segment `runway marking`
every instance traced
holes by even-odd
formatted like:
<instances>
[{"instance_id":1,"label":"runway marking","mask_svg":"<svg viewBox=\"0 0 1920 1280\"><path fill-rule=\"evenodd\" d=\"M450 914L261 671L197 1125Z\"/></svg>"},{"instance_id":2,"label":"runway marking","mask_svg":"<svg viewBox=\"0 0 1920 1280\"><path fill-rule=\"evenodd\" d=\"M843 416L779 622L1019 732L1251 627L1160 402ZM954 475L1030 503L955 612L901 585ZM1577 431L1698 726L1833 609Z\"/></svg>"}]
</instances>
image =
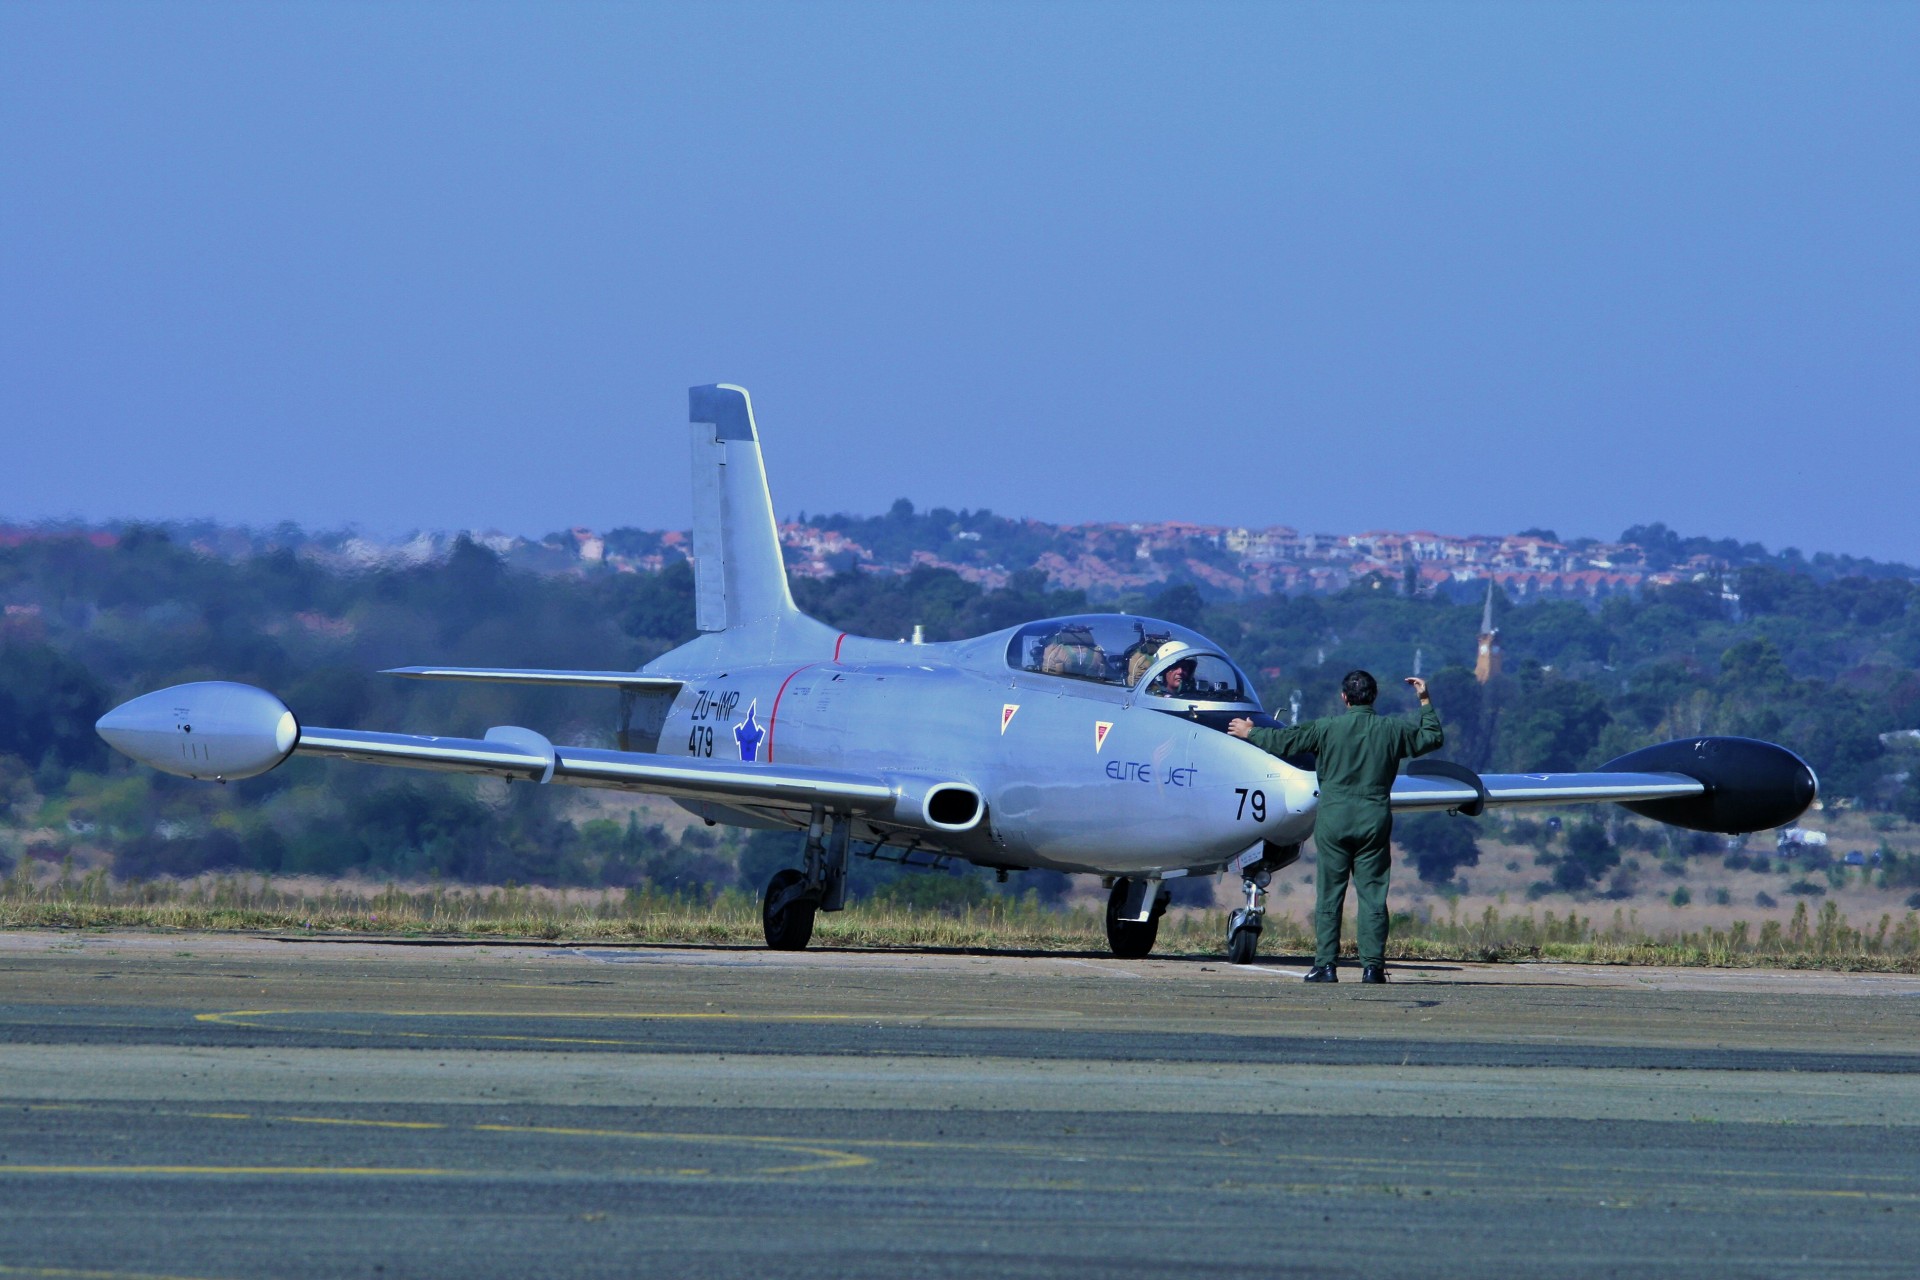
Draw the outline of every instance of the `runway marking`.
<instances>
[{"instance_id":1,"label":"runway marking","mask_svg":"<svg viewBox=\"0 0 1920 1280\"><path fill-rule=\"evenodd\" d=\"M742 1174L714 1175L711 1169L687 1167L630 1171L655 1176L738 1178L809 1173L856 1168L873 1164L873 1157L776 1135L624 1130L604 1128L385 1120L348 1117L196 1111L176 1112L139 1111L143 1115L171 1115L189 1119L302 1124L395 1129L598 1138L653 1143L707 1144L777 1151L811 1158L796 1163L755 1168ZM297 1166L89 1165L0 1165L0 1174L71 1175L120 1174L232 1176L254 1174L265 1176L425 1176L484 1177L500 1176L497 1171L474 1169ZM128 1108L68 1106L50 1109L126 1113Z\"/></svg>"},{"instance_id":2,"label":"runway marking","mask_svg":"<svg viewBox=\"0 0 1920 1280\"><path fill-rule=\"evenodd\" d=\"M1596 1165L1554 1160L1531 1165L1531 1174L1593 1175L1605 1183L1513 1182L1505 1178L1515 1171L1483 1161L1358 1157L1315 1153L1239 1151L1223 1140L1207 1144L1209 1158L1240 1166L1244 1175L1207 1183L1210 1187L1294 1194L1476 1195L1491 1192L1532 1200L1607 1194L1618 1208L1657 1198L1693 1202L1704 1196L1733 1194L1759 1200L1833 1200L1894 1204L1920 1203L1920 1193L1870 1185L1813 1187L1755 1185L1806 1176L1786 1170L1705 1171L1679 1183L1661 1180L1670 1171L1617 1163ZM600 1174L686 1177L725 1181L861 1168L876 1162L859 1150L989 1150L1041 1162L1162 1164L1179 1158L1116 1151L1072 1156L1056 1145L901 1139L848 1139L836 1148L786 1136L612 1129L593 1127L379 1120L351 1117L199 1111L161 1112L115 1107L65 1106L35 1109L171 1115L206 1120L312 1124L609 1139L617 1141L722 1145L793 1153L803 1160L726 1175L700 1168L597 1170ZM0 1174L44 1176L357 1177L479 1178L524 1176L526 1170L345 1166L226 1166L173 1164L169 1165L0 1165ZM1059 1187L1059 1180L1013 1176L998 1184L1007 1188ZM1901 1177L1856 1171L1845 1175L1849 1183L1905 1183ZM1270 1181L1259 1178L1262 1168L1297 1172L1293 1179ZM1632 1187L1631 1196L1613 1195L1608 1183ZM1327 1170L1328 1178L1297 1177L1317 1168ZM1069 1142L1083 1135L1062 1134Z\"/></svg>"},{"instance_id":3,"label":"runway marking","mask_svg":"<svg viewBox=\"0 0 1920 1280\"><path fill-rule=\"evenodd\" d=\"M386 1128L408 1130L439 1130L447 1127L441 1123L374 1120L338 1117L281 1116L269 1118L276 1122L353 1127ZM215 1115L210 1118L234 1119L243 1120L253 1118L246 1115Z\"/></svg>"},{"instance_id":4,"label":"runway marking","mask_svg":"<svg viewBox=\"0 0 1920 1280\"><path fill-rule=\"evenodd\" d=\"M1070 957L1047 957L1059 963L1089 968L1104 976L1140 980L1144 980L1145 975L1116 967L1109 963L1102 963Z\"/></svg>"},{"instance_id":5,"label":"runway marking","mask_svg":"<svg viewBox=\"0 0 1920 1280\"><path fill-rule=\"evenodd\" d=\"M167 1273L151 1273L53 1267L31 1267L0 1264L0 1276L40 1277L49 1280L206 1280L201 1277L191 1277Z\"/></svg>"},{"instance_id":6,"label":"runway marking","mask_svg":"<svg viewBox=\"0 0 1920 1280\"><path fill-rule=\"evenodd\" d=\"M821 1157L813 1162L755 1170L759 1174L783 1174L853 1168L873 1164L872 1158L855 1153L801 1144L788 1139L759 1135L730 1135L611 1130L587 1128L477 1124L469 1127L474 1131L487 1132L616 1138L659 1141L714 1142L767 1147Z\"/></svg>"},{"instance_id":7,"label":"runway marking","mask_svg":"<svg viewBox=\"0 0 1920 1280\"><path fill-rule=\"evenodd\" d=\"M370 1038L387 1037L433 1039L454 1039L496 1042L612 1046L645 1045L647 1040L605 1037L545 1036L498 1033L434 1032L310 1025L295 1027L278 1026L261 1019L296 1016L324 1017L350 1012L353 1016L404 1019L518 1019L620 1021L735 1021L760 1023L783 1022L865 1022L879 1025L879 1020L863 1014L751 1014L716 1012L619 1012L533 1011L317 1010L275 1009L214 1012L193 1015L197 1023L289 1033L298 1031Z\"/></svg>"},{"instance_id":8,"label":"runway marking","mask_svg":"<svg viewBox=\"0 0 1920 1280\"><path fill-rule=\"evenodd\" d=\"M407 1168L360 1166L224 1166L202 1165L0 1165L0 1176L19 1175L111 1175L252 1177L257 1176L332 1176L353 1177L376 1176L427 1177L450 1176L481 1176L484 1170L473 1173L435 1168Z\"/></svg>"}]
</instances>

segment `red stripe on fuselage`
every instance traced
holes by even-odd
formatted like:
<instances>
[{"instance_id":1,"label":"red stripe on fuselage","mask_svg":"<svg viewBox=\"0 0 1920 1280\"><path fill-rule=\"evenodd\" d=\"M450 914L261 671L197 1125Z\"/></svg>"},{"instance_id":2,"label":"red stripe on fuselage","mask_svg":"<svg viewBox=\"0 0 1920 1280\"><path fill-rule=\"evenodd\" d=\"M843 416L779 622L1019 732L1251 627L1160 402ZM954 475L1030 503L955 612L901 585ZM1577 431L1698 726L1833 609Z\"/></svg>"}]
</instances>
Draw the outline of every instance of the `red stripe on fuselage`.
<instances>
[{"instance_id":1,"label":"red stripe on fuselage","mask_svg":"<svg viewBox=\"0 0 1920 1280\"><path fill-rule=\"evenodd\" d=\"M774 735L779 705L789 683L801 672L816 664L810 663L797 668L784 679L778 691L769 715L767 730L767 748L766 759L769 764L773 762Z\"/></svg>"},{"instance_id":2,"label":"red stripe on fuselage","mask_svg":"<svg viewBox=\"0 0 1920 1280\"><path fill-rule=\"evenodd\" d=\"M841 633L836 641L835 649L833 659L834 663L838 664L840 660L840 655L841 647L848 633Z\"/></svg>"}]
</instances>

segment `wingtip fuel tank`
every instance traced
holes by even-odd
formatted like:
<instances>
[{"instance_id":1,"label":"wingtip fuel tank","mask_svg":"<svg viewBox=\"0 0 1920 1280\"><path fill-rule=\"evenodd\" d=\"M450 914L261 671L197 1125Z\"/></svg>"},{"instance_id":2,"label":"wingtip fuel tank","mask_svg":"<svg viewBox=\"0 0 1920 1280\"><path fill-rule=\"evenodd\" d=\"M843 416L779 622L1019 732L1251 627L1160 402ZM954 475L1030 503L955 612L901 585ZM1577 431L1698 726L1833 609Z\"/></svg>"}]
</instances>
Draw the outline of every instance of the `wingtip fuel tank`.
<instances>
[{"instance_id":1,"label":"wingtip fuel tank","mask_svg":"<svg viewBox=\"0 0 1920 1280\"><path fill-rule=\"evenodd\" d=\"M96 722L96 730L110 746L133 759L165 772L195 779L233 780L263 775L285 761L299 741L300 729L294 714L274 695L245 684L215 681L184 684L149 693L114 708Z\"/></svg>"},{"instance_id":2,"label":"wingtip fuel tank","mask_svg":"<svg viewBox=\"0 0 1920 1280\"><path fill-rule=\"evenodd\" d=\"M1642 816L1671 825L1710 833L1743 834L1788 824L1805 812L1818 797L1818 779L1810 765L1790 749L1768 742L1741 737L1713 736L1670 741L1639 750L1601 765L1602 772L1670 772L1696 779L1706 787L1702 795L1627 803L1622 806Z\"/></svg>"}]
</instances>

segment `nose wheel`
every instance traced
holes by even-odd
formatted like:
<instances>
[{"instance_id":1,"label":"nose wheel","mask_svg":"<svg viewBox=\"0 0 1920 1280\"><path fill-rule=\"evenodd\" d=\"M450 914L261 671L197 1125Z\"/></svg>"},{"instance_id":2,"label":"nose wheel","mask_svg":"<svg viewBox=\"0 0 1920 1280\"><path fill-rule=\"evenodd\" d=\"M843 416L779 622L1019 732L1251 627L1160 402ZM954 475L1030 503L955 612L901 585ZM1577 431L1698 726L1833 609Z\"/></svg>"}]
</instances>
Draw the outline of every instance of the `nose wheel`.
<instances>
[{"instance_id":1,"label":"nose wheel","mask_svg":"<svg viewBox=\"0 0 1920 1280\"><path fill-rule=\"evenodd\" d=\"M1265 886L1270 880L1270 873L1262 869L1242 879L1247 899L1245 906L1234 910L1229 917L1227 956L1231 964L1246 965L1254 963L1265 914Z\"/></svg>"},{"instance_id":2,"label":"nose wheel","mask_svg":"<svg viewBox=\"0 0 1920 1280\"><path fill-rule=\"evenodd\" d=\"M1254 962L1264 922L1266 890L1274 874L1294 864L1300 856L1299 844L1283 845L1264 842L1229 865L1241 871L1246 899L1244 906L1236 909L1229 915L1227 949L1229 963L1245 966Z\"/></svg>"}]
</instances>

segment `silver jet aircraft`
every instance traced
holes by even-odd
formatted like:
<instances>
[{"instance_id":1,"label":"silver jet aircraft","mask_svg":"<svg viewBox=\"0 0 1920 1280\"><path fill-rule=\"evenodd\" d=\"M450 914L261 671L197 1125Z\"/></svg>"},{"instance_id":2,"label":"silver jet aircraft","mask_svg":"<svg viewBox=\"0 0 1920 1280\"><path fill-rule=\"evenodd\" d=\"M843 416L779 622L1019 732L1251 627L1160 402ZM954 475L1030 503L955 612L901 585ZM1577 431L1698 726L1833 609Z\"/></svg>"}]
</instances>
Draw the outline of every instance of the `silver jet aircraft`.
<instances>
[{"instance_id":1,"label":"silver jet aircraft","mask_svg":"<svg viewBox=\"0 0 1920 1280\"><path fill-rule=\"evenodd\" d=\"M711 823L801 831L796 866L774 874L764 892L765 937L772 948L804 948L818 912L844 908L849 855L966 861L1001 873L1036 868L1097 875L1110 885L1106 930L1115 955L1138 958L1150 951L1175 878L1233 873L1242 877L1246 903L1229 916L1228 956L1237 964L1252 961L1263 922L1265 886L1314 830L1317 790L1312 758L1278 759L1224 732L1236 716L1271 725L1250 682L1224 649L1191 630L1153 618L1110 613L1054 618L959 642L912 644L848 635L799 612L790 594L748 393L724 383L691 389L697 638L635 672L407 667L391 673L412 678L604 688L619 698L618 750L558 745L531 728L495 727L476 740L306 726L270 692L224 681L181 685L132 699L98 721L100 735L126 755L172 774L222 781L261 775L294 754L666 795ZM1639 750L1586 774L1479 775L1447 762L1413 762L1391 792L1394 811L1447 810L1475 816L1490 806L1616 802L1646 817L1698 830L1737 834L1789 823L1817 796L1814 772L1788 749L1747 739L1698 737Z\"/></svg>"}]
</instances>

